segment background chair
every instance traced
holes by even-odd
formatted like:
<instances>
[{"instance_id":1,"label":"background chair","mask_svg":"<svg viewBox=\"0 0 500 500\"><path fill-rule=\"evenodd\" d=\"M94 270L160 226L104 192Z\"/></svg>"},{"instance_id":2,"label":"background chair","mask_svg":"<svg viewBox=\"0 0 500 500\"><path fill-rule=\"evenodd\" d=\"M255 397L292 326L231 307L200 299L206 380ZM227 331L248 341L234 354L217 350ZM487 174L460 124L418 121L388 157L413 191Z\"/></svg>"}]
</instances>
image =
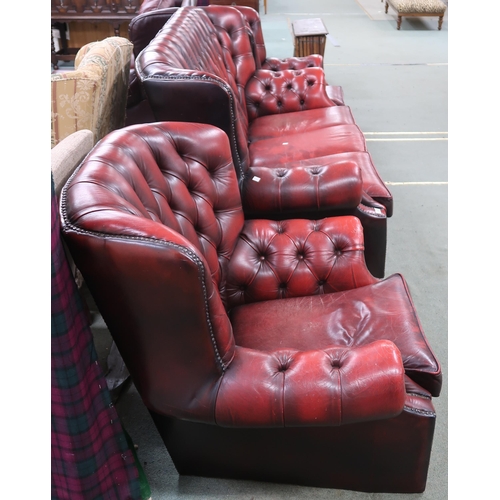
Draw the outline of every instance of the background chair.
<instances>
[{"instance_id":1,"label":"background chair","mask_svg":"<svg viewBox=\"0 0 500 500\"><path fill-rule=\"evenodd\" d=\"M94 140L92 131L87 129L83 129L75 132L62 139L51 151L51 168L54 184L56 196L59 198L60 193L63 186L86 155L92 148L94 144Z\"/></svg>"},{"instance_id":2,"label":"background chair","mask_svg":"<svg viewBox=\"0 0 500 500\"><path fill-rule=\"evenodd\" d=\"M79 130L88 129L93 133L95 143L110 131L124 126L132 49L132 44L129 40L119 37L110 37L101 41L89 43L80 49L75 58L75 70L51 74L51 146L53 147L66 137Z\"/></svg>"},{"instance_id":3,"label":"background chair","mask_svg":"<svg viewBox=\"0 0 500 500\"><path fill-rule=\"evenodd\" d=\"M65 240L125 361L134 382L159 431L180 474L249 479L364 491L421 492L425 487L436 416L431 399L441 392L441 370L423 332L405 280L398 273L382 280L371 276L364 262L362 226L356 217L346 216L316 220L293 219L282 221L255 219L245 221L228 138L220 128L204 124L175 122L131 126L108 134L92 151L62 192L61 215Z\"/></svg>"}]
</instances>

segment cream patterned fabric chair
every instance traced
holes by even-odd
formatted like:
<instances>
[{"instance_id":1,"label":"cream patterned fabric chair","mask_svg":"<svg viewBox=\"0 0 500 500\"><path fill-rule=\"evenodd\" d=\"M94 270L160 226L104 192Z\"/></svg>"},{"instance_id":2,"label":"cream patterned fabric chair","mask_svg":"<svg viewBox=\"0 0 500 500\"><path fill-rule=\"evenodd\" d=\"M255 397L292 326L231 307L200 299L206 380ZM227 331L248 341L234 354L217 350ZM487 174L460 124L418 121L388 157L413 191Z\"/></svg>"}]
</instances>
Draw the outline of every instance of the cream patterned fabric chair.
<instances>
[{"instance_id":1,"label":"cream patterned fabric chair","mask_svg":"<svg viewBox=\"0 0 500 500\"><path fill-rule=\"evenodd\" d=\"M128 39L113 36L100 41L89 43L79 50L75 59L75 70L51 74L51 147L53 147L70 134L82 129L87 129L93 131L95 143L112 130L123 127L125 123L126 109L131 57L133 45Z\"/></svg>"}]
</instances>

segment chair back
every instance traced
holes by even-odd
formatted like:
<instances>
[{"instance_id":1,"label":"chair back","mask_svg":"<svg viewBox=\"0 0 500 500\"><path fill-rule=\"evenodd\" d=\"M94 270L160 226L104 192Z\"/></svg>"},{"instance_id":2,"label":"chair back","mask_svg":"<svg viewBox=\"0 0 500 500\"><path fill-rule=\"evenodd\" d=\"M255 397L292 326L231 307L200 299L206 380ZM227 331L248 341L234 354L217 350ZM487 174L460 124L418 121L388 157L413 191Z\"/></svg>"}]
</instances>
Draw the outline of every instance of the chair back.
<instances>
[{"instance_id":1,"label":"chair back","mask_svg":"<svg viewBox=\"0 0 500 500\"><path fill-rule=\"evenodd\" d=\"M95 143L110 131L123 127L125 123L130 66L133 44L125 38L113 36L100 41L90 43L81 48L76 55L74 70L51 74L51 146L53 147L70 134L83 129L92 130Z\"/></svg>"},{"instance_id":2,"label":"chair back","mask_svg":"<svg viewBox=\"0 0 500 500\"><path fill-rule=\"evenodd\" d=\"M156 123L132 126L112 132L96 145L64 187L61 196L61 215L63 234L77 266L81 272L132 377L147 406L165 414L175 413L173 407L189 418L211 419L210 405L218 380L233 356L234 340L231 325L219 290L224 294L225 270L243 226L241 200L227 135L215 126L184 123ZM193 398L199 401L207 400L206 413L188 415ZM171 378L174 372L183 380L182 387Z\"/></svg>"}]
</instances>

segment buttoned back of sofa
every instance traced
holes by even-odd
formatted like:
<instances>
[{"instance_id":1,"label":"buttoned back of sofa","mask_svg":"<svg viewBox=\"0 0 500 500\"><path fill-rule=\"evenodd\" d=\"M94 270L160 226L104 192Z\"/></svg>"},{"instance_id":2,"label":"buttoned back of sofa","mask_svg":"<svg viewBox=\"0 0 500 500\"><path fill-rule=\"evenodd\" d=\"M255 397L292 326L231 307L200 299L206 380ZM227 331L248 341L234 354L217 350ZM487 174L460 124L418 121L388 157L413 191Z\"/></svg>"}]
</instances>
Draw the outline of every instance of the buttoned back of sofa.
<instances>
[{"instance_id":1,"label":"buttoned back of sofa","mask_svg":"<svg viewBox=\"0 0 500 500\"><path fill-rule=\"evenodd\" d=\"M125 38L113 36L100 41L89 43L80 49L75 59L75 70L51 74L51 146L53 147L66 137L79 130L86 129L93 131L95 143L109 132L125 125L126 106L133 44Z\"/></svg>"},{"instance_id":2,"label":"buttoned back of sofa","mask_svg":"<svg viewBox=\"0 0 500 500\"><path fill-rule=\"evenodd\" d=\"M248 120L244 92L246 84L254 73L256 68L247 24L242 14L236 9L229 9L225 6L211 5L203 8L182 7L175 13L152 41L136 58L136 68L157 121L188 121L212 124L222 129L228 134L238 175L243 176L248 166L248 147L247 142Z\"/></svg>"},{"instance_id":3,"label":"buttoned back of sofa","mask_svg":"<svg viewBox=\"0 0 500 500\"><path fill-rule=\"evenodd\" d=\"M289 57L282 59L275 57L268 57L259 13L253 8L246 6L233 6L243 14L247 22L253 40L256 63L258 68L267 69L274 71L279 71L285 69L299 70L308 67L323 67L323 57L319 54L312 54L300 57Z\"/></svg>"}]
</instances>

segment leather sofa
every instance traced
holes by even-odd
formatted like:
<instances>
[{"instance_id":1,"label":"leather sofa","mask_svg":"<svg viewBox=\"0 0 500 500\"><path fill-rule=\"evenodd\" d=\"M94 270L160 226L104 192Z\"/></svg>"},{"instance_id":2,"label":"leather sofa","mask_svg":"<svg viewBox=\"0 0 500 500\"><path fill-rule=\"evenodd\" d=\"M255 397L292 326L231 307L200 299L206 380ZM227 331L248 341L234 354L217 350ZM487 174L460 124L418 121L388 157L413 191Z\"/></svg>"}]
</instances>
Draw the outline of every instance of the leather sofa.
<instances>
[{"instance_id":1,"label":"leather sofa","mask_svg":"<svg viewBox=\"0 0 500 500\"><path fill-rule=\"evenodd\" d=\"M142 91L140 82L135 70L135 58L140 51L146 46L170 17L176 9L182 6L196 6L201 0L143 0L137 12L137 16L133 18L129 24L129 40L133 43L134 49L131 59L130 70L130 81L128 89L126 125L138 123L145 123L154 121L154 117ZM158 12L162 13L161 22L159 20Z\"/></svg>"},{"instance_id":2,"label":"leather sofa","mask_svg":"<svg viewBox=\"0 0 500 500\"><path fill-rule=\"evenodd\" d=\"M201 123L159 122L126 127L108 134L92 150L62 190L60 212L64 238L121 353L135 385L152 416L179 474L245 479L374 492L422 492L425 488L436 416L432 401L441 391L441 369L424 334L407 285L399 273L383 279L373 277L365 265L362 227L358 218L350 215L318 219L245 219L228 135L217 127Z\"/></svg>"},{"instance_id":3,"label":"leather sofa","mask_svg":"<svg viewBox=\"0 0 500 500\"><path fill-rule=\"evenodd\" d=\"M127 105L127 113L126 124L149 123L156 120L144 93L139 79L135 70L135 58L149 43L180 6L204 5L198 0L145 0L139 9L138 14L129 24L129 38L134 47L131 68L130 82ZM301 57L294 57L280 58L267 56L264 38L259 14L256 10L247 6L240 6L234 5L244 16L247 23L253 51L257 68L269 69L273 71L279 71L285 69L301 69L305 67L323 67L323 57L317 54ZM336 105L345 105L342 86L327 85L326 90L329 97Z\"/></svg>"},{"instance_id":4,"label":"leather sofa","mask_svg":"<svg viewBox=\"0 0 500 500\"><path fill-rule=\"evenodd\" d=\"M349 107L336 105L325 90L327 85L322 67L308 67L298 70L275 71L257 68L247 21L240 10L228 6L210 5L206 7L180 7L136 59L136 70L156 121L183 121L207 123L217 126L228 134L241 190L244 211L247 217L278 219L289 217L318 218L328 216L352 214L359 218L364 228L367 265L374 276L383 277L385 272L387 217L392 215L392 196L377 172L367 148L363 134L357 125Z\"/></svg>"}]
</instances>

